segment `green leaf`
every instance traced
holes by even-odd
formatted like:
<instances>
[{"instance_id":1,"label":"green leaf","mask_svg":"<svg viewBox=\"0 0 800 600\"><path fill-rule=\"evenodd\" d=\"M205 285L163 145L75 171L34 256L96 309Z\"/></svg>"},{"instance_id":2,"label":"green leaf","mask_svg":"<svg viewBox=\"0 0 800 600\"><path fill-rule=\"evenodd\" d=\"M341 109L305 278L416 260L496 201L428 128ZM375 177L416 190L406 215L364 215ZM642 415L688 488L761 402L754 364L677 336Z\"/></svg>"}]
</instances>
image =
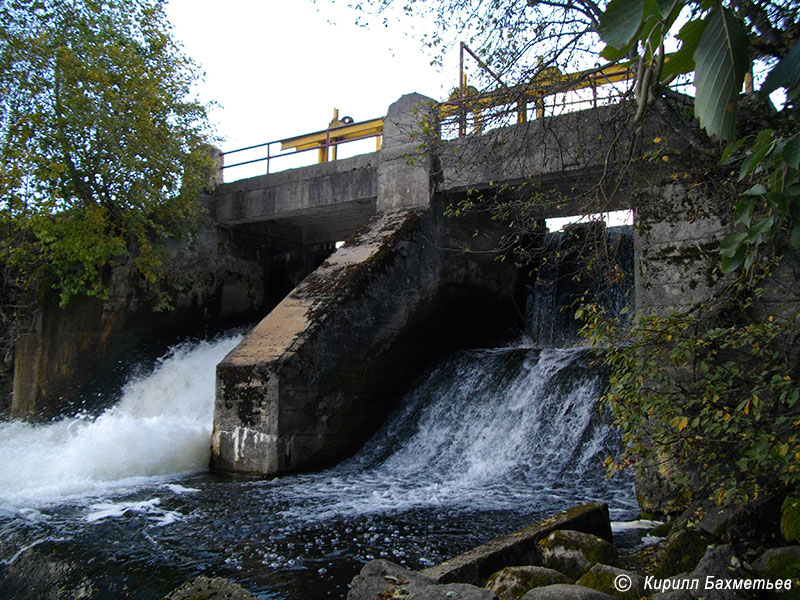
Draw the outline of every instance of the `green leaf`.
<instances>
[{"instance_id":1,"label":"green leaf","mask_svg":"<svg viewBox=\"0 0 800 600\"><path fill-rule=\"evenodd\" d=\"M767 193L767 190L763 184L757 183L743 193L744 195L757 196L761 196Z\"/></svg>"},{"instance_id":2,"label":"green leaf","mask_svg":"<svg viewBox=\"0 0 800 600\"><path fill-rule=\"evenodd\" d=\"M749 42L746 30L740 20L729 10L718 5L710 14L694 55L696 65L695 76L696 95L695 102L695 114L709 134L729 141L733 137L738 95L742 87L744 77L749 68L749 57L748 52Z\"/></svg>"},{"instance_id":3,"label":"green leaf","mask_svg":"<svg viewBox=\"0 0 800 600\"><path fill-rule=\"evenodd\" d=\"M743 225L747 227L749 226L756 202L756 198L742 198L733 209L734 223Z\"/></svg>"},{"instance_id":4,"label":"green leaf","mask_svg":"<svg viewBox=\"0 0 800 600\"><path fill-rule=\"evenodd\" d=\"M757 241L760 243L761 236L771 229L774 223L774 215L770 215L761 220L749 229L747 236L747 241Z\"/></svg>"},{"instance_id":5,"label":"green leaf","mask_svg":"<svg viewBox=\"0 0 800 600\"><path fill-rule=\"evenodd\" d=\"M761 97L766 97L774 91L782 87L789 91L800 85L800 40L798 40L787 55L782 58L773 68L767 76L759 91Z\"/></svg>"},{"instance_id":6,"label":"green leaf","mask_svg":"<svg viewBox=\"0 0 800 600\"><path fill-rule=\"evenodd\" d=\"M628 45L618 49L608 45L600 52L600 56L610 62L616 62L620 60L626 56L630 50L633 45L633 41L632 43Z\"/></svg>"},{"instance_id":7,"label":"green leaf","mask_svg":"<svg viewBox=\"0 0 800 600\"><path fill-rule=\"evenodd\" d=\"M800 222L793 227L790 236L790 242L793 248L796 252L800 252Z\"/></svg>"},{"instance_id":8,"label":"green leaf","mask_svg":"<svg viewBox=\"0 0 800 600\"><path fill-rule=\"evenodd\" d=\"M722 272L729 273L737 269L743 262L744 257L744 253L742 251L741 255L738 254L732 257L723 256L721 260L721 268Z\"/></svg>"},{"instance_id":9,"label":"green leaf","mask_svg":"<svg viewBox=\"0 0 800 600\"><path fill-rule=\"evenodd\" d=\"M789 168L796 169L800 168L800 134L795 134L793 137L786 141L782 154L784 161Z\"/></svg>"},{"instance_id":10,"label":"green leaf","mask_svg":"<svg viewBox=\"0 0 800 600\"><path fill-rule=\"evenodd\" d=\"M723 255L721 261L721 270L725 273L731 272L737 269L744 261L746 251L746 247L743 245L739 245L736 249L732 256L727 256Z\"/></svg>"},{"instance_id":11,"label":"green leaf","mask_svg":"<svg viewBox=\"0 0 800 600\"><path fill-rule=\"evenodd\" d=\"M699 19L697 20L689 21L681 28L676 37L682 41L680 49L676 52L669 55L665 61L661 76L662 81L668 81L678 75L692 72L695 68L695 63L694 54L708 21Z\"/></svg>"},{"instance_id":12,"label":"green leaf","mask_svg":"<svg viewBox=\"0 0 800 600\"><path fill-rule=\"evenodd\" d=\"M720 246L720 254L725 257L732 257L736 255L740 248L740 244L744 241L747 236L747 232L737 232L725 236Z\"/></svg>"},{"instance_id":13,"label":"green leaf","mask_svg":"<svg viewBox=\"0 0 800 600\"><path fill-rule=\"evenodd\" d=\"M630 45L639 30L644 16L646 0L611 0L600 17L598 32L605 43L615 49L621 49Z\"/></svg>"},{"instance_id":14,"label":"green leaf","mask_svg":"<svg viewBox=\"0 0 800 600\"><path fill-rule=\"evenodd\" d=\"M756 150L747 157L742 163L739 176L739 181L749 174L757 172L758 168L762 166L764 159L773 148L772 144L766 144L759 147L755 145Z\"/></svg>"},{"instance_id":15,"label":"green leaf","mask_svg":"<svg viewBox=\"0 0 800 600\"><path fill-rule=\"evenodd\" d=\"M742 138L726 145L721 158L720 161L721 164L729 164L734 161L737 157L737 153L739 149L746 140L748 138Z\"/></svg>"}]
</instances>

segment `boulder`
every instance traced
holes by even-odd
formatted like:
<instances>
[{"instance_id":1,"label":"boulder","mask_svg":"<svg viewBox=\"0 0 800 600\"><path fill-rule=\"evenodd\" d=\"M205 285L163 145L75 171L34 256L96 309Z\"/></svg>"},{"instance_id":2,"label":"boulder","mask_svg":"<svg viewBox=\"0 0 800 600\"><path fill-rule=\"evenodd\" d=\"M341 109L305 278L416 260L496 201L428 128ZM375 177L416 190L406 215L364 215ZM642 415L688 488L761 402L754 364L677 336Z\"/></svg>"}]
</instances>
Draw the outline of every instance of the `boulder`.
<instances>
[{"instance_id":1,"label":"boulder","mask_svg":"<svg viewBox=\"0 0 800 600\"><path fill-rule=\"evenodd\" d=\"M532 589L560 583L568 584L575 583L572 579L557 571L539 566L510 566L502 569L493 574L486 582L485 587L495 592L499 600L518 600L526 593Z\"/></svg>"},{"instance_id":2,"label":"boulder","mask_svg":"<svg viewBox=\"0 0 800 600\"><path fill-rule=\"evenodd\" d=\"M433 579L429 578L384 559L375 559L366 563L359 573L352 581L350 590L347 596L347 600L373 600L382 595L389 597L393 594L409 594L436 583Z\"/></svg>"},{"instance_id":3,"label":"boulder","mask_svg":"<svg viewBox=\"0 0 800 600\"><path fill-rule=\"evenodd\" d=\"M553 569L575 579L579 578L595 564L600 563L610 563L615 561L617 557L617 551L610 543L594 535L575 531L559 530L551 533L539 543L542 562L543 566Z\"/></svg>"},{"instance_id":4,"label":"boulder","mask_svg":"<svg viewBox=\"0 0 800 600\"><path fill-rule=\"evenodd\" d=\"M613 600L613 597L599 591L577 585L561 584L557 584L534 589L525 594L521 600Z\"/></svg>"},{"instance_id":5,"label":"boulder","mask_svg":"<svg viewBox=\"0 0 800 600\"><path fill-rule=\"evenodd\" d=\"M579 585L597 590L621 600L637 600L646 595L644 588L644 578L635 573L608 565L597 563L575 583Z\"/></svg>"},{"instance_id":6,"label":"boulder","mask_svg":"<svg viewBox=\"0 0 800 600\"><path fill-rule=\"evenodd\" d=\"M680 587L679 582L684 581L691 585L684 585L682 589L678 589L652 595L652 600L686 600L691 599L716 600L743 600L755 597L751 591L728 589L724 586L724 580L737 580L750 579L751 575L736 555L732 545L709 546L704 555L693 571L668 578L676 587ZM711 581L711 588L706 584Z\"/></svg>"},{"instance_id":7,"label":"boulder","mask_svg":"<svg viewBox=\"0 0 800 600\"><path fill-rule=\"evenodd\" d=\"M750 546L754 545L771 546L780 543L781 534L780 529L780 516L783 497L779 495L766 495L757 501L753 501L741 506L732 505L721 507L709 502L702 506L699 515L693 515L689 510L685 516L685 524L700 517L696 527L705 531L717 538L730 543L743 543Z\"/></svg>"},{"instance_id":8,"label":"boulder","mask_svg":"<svg viewBox=\"0 0 800 600\"><path fill-rule=\"evenodd\" d=\"M654 573L655 578L663 579L692 570L703 557L708 547L718 542L717 538L705 531L697 528L682 528L673 531L665 542L664 554L660 564Z\"/></svg>"},{"instance_id":9,"label":"boulder","mask_svg":"<svg viewBox=\"0 0 800 600\"><path fill-rule=\"evenodd\" d=\"M186 582L162 599L165 600L258 600L255 596L239 585L224 578L211 578L203 576L199 576Z\"/></svg>"},{"instance_id":10,"label":"boulder","mask_svg":"<svg viewBox=\"0 0 800 600\"><path fill-rule=\"evenodd\" d=\"M800 600L800 545L781 548L774 548L767 551L753 564L753 569L758 576L772 581L783 580L792 580L792 586L788 592L782 592L780 596L781 600Z\"/></svg>"},{"instance_id":11,"label":"boulder","mask_svg":"<svg viewBox=\"0 0 800 600\"><path fill-rule=\"evenodd\" d=\"M496 595L490 590L469 584L449 583L451 584L431 585L422 587L406 596L398 596L404 600L498 600Z\"/></svg>"}]
</instances>

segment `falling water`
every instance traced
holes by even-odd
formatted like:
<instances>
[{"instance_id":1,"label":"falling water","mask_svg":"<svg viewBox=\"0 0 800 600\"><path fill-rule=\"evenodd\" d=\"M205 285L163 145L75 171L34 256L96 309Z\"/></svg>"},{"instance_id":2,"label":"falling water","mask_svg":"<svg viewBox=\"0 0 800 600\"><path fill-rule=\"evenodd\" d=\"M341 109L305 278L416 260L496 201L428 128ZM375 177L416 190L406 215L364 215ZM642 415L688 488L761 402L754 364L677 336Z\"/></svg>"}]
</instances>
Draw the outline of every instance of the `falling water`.
<instances>
[{"instance_id":1,"label":"falling water","mask_svg":"<svg viewBox=\"0 0 800 600\"><path fill-rule=\"evenodd\" d=\"M340 597L361 563L380 555L415 568L431 565L488 539L580 502L595 500L608 502L615 520L633 519L637 512L629 478L605 479L601 461L619 442L593 406L603 380L582 350L511 348L457 352L436 364L405 397L385 425L355 457L326 472L265 480L216 476L203 472L207 463L214 389L214 366L238 340L230 337L212 342L180 346L160 361L150 376L130 381L117 405L94 417L80 416L38 426L12 422L0 426L0 597L50 597L28 581L44 556L60 565L61 575L76 584L87 581L103 597L159 598L190 576L201 573L231 577L265 598Z\"/></svg>"}]
</instances>

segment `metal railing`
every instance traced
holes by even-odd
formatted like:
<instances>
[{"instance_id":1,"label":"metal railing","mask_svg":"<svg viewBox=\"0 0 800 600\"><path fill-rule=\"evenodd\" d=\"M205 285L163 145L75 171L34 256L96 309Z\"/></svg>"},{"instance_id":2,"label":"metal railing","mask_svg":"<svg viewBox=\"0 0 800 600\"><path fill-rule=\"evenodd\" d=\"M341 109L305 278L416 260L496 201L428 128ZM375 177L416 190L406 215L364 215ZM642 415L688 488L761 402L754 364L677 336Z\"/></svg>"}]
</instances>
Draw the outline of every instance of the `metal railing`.
<instances>
[{"instance_id":1,"label":"metal railing","mask_svg":"<svg viewBox=\"0 0 800 600\"><path fill-rule=\"evenodd\" d=\"M354 122L352 118L346 117L340 120L338 116L338 109L334 109L333 119L326 129L315 132L263 143L228 151L222 153L223 157L238 153L266 148L266 156L259 157L230 164L223 164L223 169L227 169L266 161L266 173L270 173L270 162L275 159L313 150L318 150L318 162L325 162L338 159L338 146L346 143L376 137L376 150L380 150L381 146L384 118L379 118L358 122ZM273 152L273 148L280 144L280 148Z\"/></svg>"},{"instance_id":2,"label":"metal railing","mask_svg":"<svg viewBox=\"0 0 800 600\"><path fill-rule=\"evenodd\" d=\"M462 43L460 86L453 91L449 100L438 103L438 117L441 137L446 138L466 135L469 124L473 132L482 132L487 125L499 126L524 122L531 118L545 117L547 97L553 99L547 106L552 115L593 107L619 100L628 90L608 89L602 95L598 88L634 79L634 64L626 63L565 74L554 68L544 69L530 83L511 86L506 86ZM266 173L270 173L270 164L272 160L317 149L319 163L338 159L338 146L346 143L376 137L376 151L381 149L384 119L378 118L355 122L349 117L338 118L338 109L334 109L333 118L327 129L223 152L223 157L243 152L266 148L266 156L223 165L223 170L266 161ZM501 85L497 88L484 92L479 92L467 84L463 71L463 55L465 51L475 58Z\"/></svg>"}]
</instances>

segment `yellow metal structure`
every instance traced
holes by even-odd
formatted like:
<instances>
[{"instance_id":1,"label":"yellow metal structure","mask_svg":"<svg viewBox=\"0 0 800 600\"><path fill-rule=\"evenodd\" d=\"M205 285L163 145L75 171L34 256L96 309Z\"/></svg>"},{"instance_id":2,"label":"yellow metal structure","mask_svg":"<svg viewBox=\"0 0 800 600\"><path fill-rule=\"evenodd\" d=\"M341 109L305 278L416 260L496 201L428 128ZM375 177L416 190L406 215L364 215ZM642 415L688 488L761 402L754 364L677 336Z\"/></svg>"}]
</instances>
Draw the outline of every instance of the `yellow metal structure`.
<instances>
[{"instance_id":1,"label":"yellow metal structure","mask_svg":"<svg viewBox=\"0 0 800 600\"><path fill-rule=\"evenodd\" d=\"M454 90L450 99L440 105L440 114L442 118L459 115L463 117L468 112L473 112L476 131L480 131L482 124L481 111L493 107L513 104L517 104L518 122L527 121L527 106L529 102L535 103L537 118L544 117L543 98L549 95L593 87L631 79L634 75L632 67L626 64L609 66L603 69L564 74L554 68L544 70L534 80L527 84L501 88L480 94L476 93L475 89L462 83L463 88ZM459 130L462 136L464 127L460 123Z\"/></svg>"},{"instance_id":2,"label":"yellow metal structure","mask_svg":"<svg viewBox=\"0 0 800 600\"><path fill-rule=\"evenodd\" d=\"M459 116L459 135L466 134L466 113L473 113L473 123L476 133L483 129L482 111L497 106L516 104L517 122L526 122L528 104L533 102L536 108L537 118L544 117L544 96L593 87L631 79L633 75L632 67L626 63L595 70L564 74L554 68L546 69L528 84L500 88L480 94L474 87L467 85L466 76L462 75L461 87L454 90L449 99L439 105L440 118ZM318 149L318 163L337 159L338 144L372 137L376 137L376 150L380 150L384 123L383 117L354 123L350 117L339 118L339 111L335 107L333 117L326 129L277 141L281 144L281 151L292 150L299 152Z\"/></svg>"},{"instance_id":3,"label":"yellow metal structure","mask_svg":"<svg viewBox=\"0 0 800 600\"><path fill-rule=\"evenodd\" d=\"M286 139L280 140L281 150L293 150L299 152L318 148L318 162L326 162L330 159L336 160L338 144L376 136L376 150L380 150L384 118L373 119L356 123L347 117L340 121L338 109L334 109L333 117L327 129ZM328 152L332 147L332 153Z\"/></svg>"}]
</instances>

